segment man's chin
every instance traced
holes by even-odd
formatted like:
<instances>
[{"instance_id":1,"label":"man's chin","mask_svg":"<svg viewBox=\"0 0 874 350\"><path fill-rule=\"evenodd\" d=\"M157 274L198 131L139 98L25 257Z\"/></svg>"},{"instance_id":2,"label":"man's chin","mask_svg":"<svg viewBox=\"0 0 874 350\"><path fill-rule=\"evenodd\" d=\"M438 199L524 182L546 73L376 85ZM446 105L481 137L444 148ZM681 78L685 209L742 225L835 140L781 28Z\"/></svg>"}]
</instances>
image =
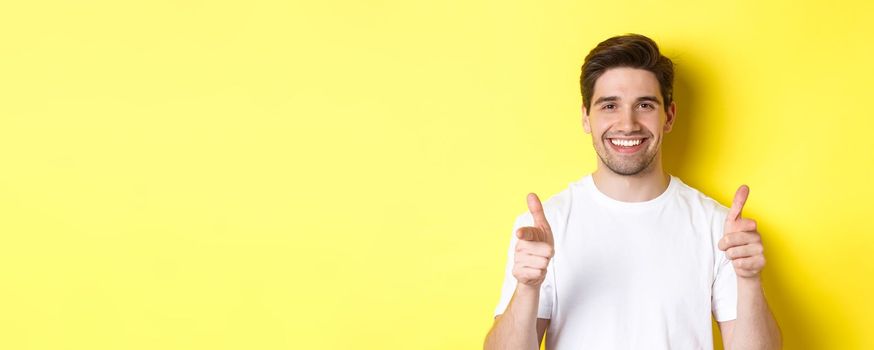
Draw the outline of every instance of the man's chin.
<instances>
[{"instance_id":1,"label":"man's chin","mask_svg":"<svg viewBox=\"0 0 874 350\"><path fill-rule=\"evenodd\" d=\"M608 167L614 174L622 176L634 176L641 175L643 172L645 168L627 169L617 169L613 167L608 166Z\"/></svg>"},{"instance_id":2,"label":"man's chin","mask_svg":"<svg viewBox=\"0 0 874 350\"><path fill-rule=\"evenodd\" d=\"M621 161L616 161L617 157L613 157L610 162L604 162L608 169L609 169L614 173L618 175L629 176L639 175L646 172L649 165L644 159L634 159L636 160L624 159ZM624 156L621 158L628 158L630 157Z\"/></svg>"}]
</instances>

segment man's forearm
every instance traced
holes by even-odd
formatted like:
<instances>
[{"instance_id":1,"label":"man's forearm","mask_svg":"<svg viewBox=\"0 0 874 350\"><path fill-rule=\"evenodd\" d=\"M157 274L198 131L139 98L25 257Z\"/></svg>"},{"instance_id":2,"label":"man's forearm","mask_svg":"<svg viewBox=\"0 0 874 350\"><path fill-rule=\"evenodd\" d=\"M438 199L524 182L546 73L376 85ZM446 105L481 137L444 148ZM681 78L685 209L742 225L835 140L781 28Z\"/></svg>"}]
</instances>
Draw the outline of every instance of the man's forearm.
<instances>
[{"instance_id":1,"label":"man's forearm","mask_svg":"<svg viewBox=\"0 0 874 350\"><path fill-rule=\"evenodd\" d=\"M486 338L484 346L485 350L507 349L530 350L539 349L539 341L536 328L539 299L539 287L535 287L519 284L516 289L507 308L503 314L499 316Z\"/></svg>"},{"instance_id":2,"label":"man's forearm","mask_svg":"<svg viewBox=\"0 0 874 350\"><path fill-rule=\"evenodd\" d=\"M780 330L775 319L770 311L762 288L760 278L738 278L738 290L737 319L734 326L730 350L764 350L779 349L783 346Z\"/></svg>"}]
</instances>

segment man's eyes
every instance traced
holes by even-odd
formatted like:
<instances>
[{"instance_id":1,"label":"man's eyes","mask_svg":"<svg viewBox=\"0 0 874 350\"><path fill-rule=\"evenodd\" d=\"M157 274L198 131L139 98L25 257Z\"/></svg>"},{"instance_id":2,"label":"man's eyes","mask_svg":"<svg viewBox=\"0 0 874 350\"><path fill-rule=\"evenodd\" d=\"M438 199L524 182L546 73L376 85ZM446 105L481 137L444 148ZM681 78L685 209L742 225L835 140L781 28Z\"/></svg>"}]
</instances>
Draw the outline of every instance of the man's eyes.
<instances>
[{"instance_id":1,"label":"man's eyes","mask_svg":"<svg viewBox=\"0 0 874 350\"><path fill-rule=\"evenodd\" d=\"M645 103L647 102L638 104L638 107L647 110L651 110L655 109L655 105L651 103ZM615 104L605 104L600 108L603 110L614 110L618 108L619 107Z\"/></svg>"}]
</instances>

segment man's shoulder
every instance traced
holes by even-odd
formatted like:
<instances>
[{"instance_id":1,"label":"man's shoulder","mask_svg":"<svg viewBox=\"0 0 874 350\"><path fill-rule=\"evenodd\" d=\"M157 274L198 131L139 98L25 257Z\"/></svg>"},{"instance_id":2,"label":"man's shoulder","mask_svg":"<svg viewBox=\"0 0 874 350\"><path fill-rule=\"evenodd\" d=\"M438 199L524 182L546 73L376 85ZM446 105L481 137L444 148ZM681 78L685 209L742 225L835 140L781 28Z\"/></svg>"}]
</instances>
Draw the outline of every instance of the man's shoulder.
<instances>
[{"instance_id":1,"label":"man's shoulder","mask_svg":"<svg viewBox=\"0 0 874 350\"><path fill-rule=\"evenodd\" d=\"M729 208L719 202L696 188L689 185L676 176L672 176L677 183L677 195L683 202L700 207L702 209L709 212L714 212L725 215L728 212Z\"/></svg>"}]
</instances>

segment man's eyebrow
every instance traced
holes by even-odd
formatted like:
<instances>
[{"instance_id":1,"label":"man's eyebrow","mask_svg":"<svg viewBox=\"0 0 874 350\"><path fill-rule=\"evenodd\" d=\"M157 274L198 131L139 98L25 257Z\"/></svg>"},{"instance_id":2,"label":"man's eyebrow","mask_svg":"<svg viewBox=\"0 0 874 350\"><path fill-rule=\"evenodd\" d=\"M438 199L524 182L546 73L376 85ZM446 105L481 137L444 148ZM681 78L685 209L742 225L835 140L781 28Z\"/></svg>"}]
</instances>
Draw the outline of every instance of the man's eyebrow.
<instances>
[{"instance_id":1,"label":"man's eyebrow","mask_svg":"<svg viewBox=\"0 0 874 350\"><path fill-rule=\"evenodd\" d=\"M662 104L656 96L643 96L638 98L637 99L638 102L643 101L648 101L653 102L657 104Z\"/></svg>"},{"instance_id":2,"label":"man's eyebrow","mask_svg":"<svg viewBox=\"0 0 874 350\"><path fill-rule=\"evenodd\" d=\"M617 96L602 96L595 100L594 105L597 105L603 102L613 101L617 101L621 99Z\"/></svg>"},{"instance_id":3,"label":"man's eyebrow","mask_svg":"<svg viewBox=\"0 0 874 350\"><path fill-rule=\"evenodd\" d=\"M604 102L610 102L617 101L621 100L619 96L602 96L595 100L593 104L597 105ZM655 96L641 96L636 99L637 102L644 101L648 101L653 102L656 104L661 104L660 100Z\"/></svg>"}]
</instances>

